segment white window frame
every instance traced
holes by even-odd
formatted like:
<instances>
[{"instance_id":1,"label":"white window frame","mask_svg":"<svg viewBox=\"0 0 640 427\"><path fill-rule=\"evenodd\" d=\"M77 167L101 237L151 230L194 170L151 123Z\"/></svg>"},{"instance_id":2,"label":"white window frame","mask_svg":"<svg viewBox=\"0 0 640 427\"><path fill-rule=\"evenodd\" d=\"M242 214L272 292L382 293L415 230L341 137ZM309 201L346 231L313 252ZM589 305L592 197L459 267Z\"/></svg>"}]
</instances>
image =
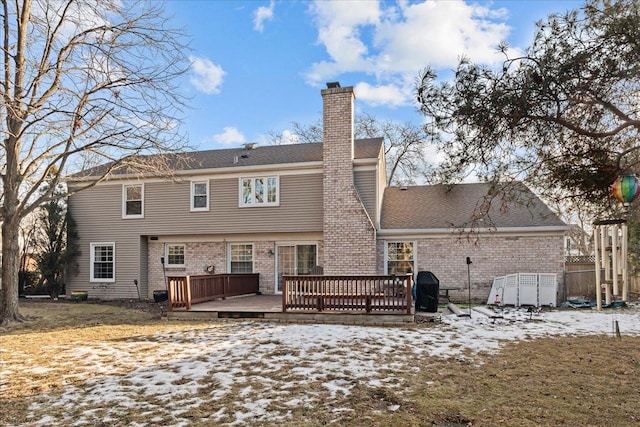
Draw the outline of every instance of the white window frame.
<instances>
[{"instance_id":1,"label":"white window frame","mask_svg":"<svg viewBox=\"0 0 640 427\"><path fill-rule=\"evenodd\" d=\"M248 262L246 261L233 261L233 246L237 246L242 245L247 246L251 246L251 272L241 272L247 274L255 272L255 245L250 242L234 242L228 244L228 271L233 274L232 267L232 262Z\"/></svg>"},{"instance_id":2,"label":"white window frame","mask_svg":"<svg viewBox=\"0 0 640 427\"><path fill-rule=\"evenodd\" d=\"M144 185L142 182L137 184L123 184L122 191L122 218L127 219L144 218L144 200L145 196ZM127 189L133 187L141 187L141 214L127 214Z\"/></svg>"},{"instance_id":3,"label":"white window frame","mask_svg":"<svg viewBox=\"0 0 640 427\"><path fill-rule=\"evenodd\" d=\"M209 211L209 201L210 197L209 190L209 182L208 178L207 180L195 180L191 181L190 202L190 211L194 212L203 211ZM197 184L206 184L206 192L204 195L206 198L206 202L204 207L195 207L195 196L203 196L195 193L195 189Z\"/></svg>"},{"instance_id":4,"label":"white window frame","mask_svg":"<svg viewBox=\"0 0 640 427\"><path fill-rule=\"evenodd\" d=\"M164 255L166 263L165 264L165 268L184 268L186 260L186 245L179 243L167 243L165 246L165 251ZM171 247L182 247L183 255L183 264L174 264L170 263L170 259L169 254Z\"/></svg>"},{"instance_id":5,"label":"white window frame","mask_svg":"<svg viewBox=\"0 0 640 427\"><path fill-rule=\"evenodd\" d=\"M116 251L115 242L91 242L90 245L90 282L111 283L115 282L116 272ZM112 260L113 278L96 278L94 266L95 262L95 247L102 247L111 246L112 250Z\"/></svg>"},{"instance_id":6,"label":"white window frame","mask_svg":"<svg viewBox=\"0 0 640 427\"><path fill-rule=\"evenodd\" d=\"M389 244L406 243L411 243L412 247L412 254L413 256L411 261L412 269L412 273L415 277L416 273L417 251L417 242L412 240L395 240L391 241L385 241L384 252L385 274L391 274L389 271Z\"/></svg>"},{"instance_id":7,"label":"white window frame","mask_svg":"<svg viewBox=\"0 0 640 427\"><path fill-rule=\"evenodd\" d=\"M275 175L267 175L263 176L247 176L239 178L239 207L252 207L275 206L279 206L279 176ZM268 192L268 186L267 182L271 179L275 180L275 200L271 202L266 201L266 194L263 202L256 202L256 181L261 179L266 183L264 184L265 192ZM249 201L245 201L244 194L244 184L245 180L250 180L250 194Z\"/></svg>"}]
</instances>

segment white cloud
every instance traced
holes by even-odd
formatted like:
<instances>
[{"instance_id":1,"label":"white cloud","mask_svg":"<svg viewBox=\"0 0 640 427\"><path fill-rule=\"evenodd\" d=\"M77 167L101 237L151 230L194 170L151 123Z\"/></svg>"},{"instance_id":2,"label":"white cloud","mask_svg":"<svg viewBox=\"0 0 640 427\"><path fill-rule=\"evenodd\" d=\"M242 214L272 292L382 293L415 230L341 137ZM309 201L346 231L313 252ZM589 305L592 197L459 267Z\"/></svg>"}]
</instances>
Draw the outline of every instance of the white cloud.
<instances>
[{"instance_id":1,"label":"white cloud","mask_svg":"<svg viewBox=\"0 0 640 427\"><path fill-rule=\"evenodd\" d=\"M275 4L273 0L270 3L269 7L262 6L258 8L255 12L254 17L254 30L260 32L264 31L264 21L268 20L272 20L274 15L274 10Z\"/></svg>"},{"instance_id":2,"label":"white cloud","mask_svg":"<svg viewBox=\"0 0 640 427\"><path fill-rule=\"evenodd\" d=\"M217 134L213 136L213 140L217 143L225 145L241 144L247 142L244 136L236 127L224 127L222 133Z\"/></svg>"},{"instance_id":3,"label":"white cloud","mask_svg":"<svg viewBox=\"0 0 640 427\"><path fill-rule=\"evenodd\" d=\"M282 134L281 143L282 145L289 144L295 144L299 143L299 137L293 132L289 130L285 130Z\"/></svg>"},{"instance_id":4,"label":"white cloud","mask_svg":"<svg viewBox=\"0 0 640 427\"><path fill-rule=\"evenodd\" d=\"M391 107L396 107L404 105L410 102L410 100L406 91L396 85L390 84L387 85L373 86L365 82L361 82L356 85L354 89L357 99L373 106L384 105Z\"/></svg>"},{"instance_id":5,"label":"white cloud","mask_svg":"<svg viewBox=\"0 0 640 427\"><path fill-rule=\"evenodd\" d=\"M411 4L402 0L391 6L375 1L331 2L316 0L310 9L318 30L318 42L326 48L328 60L312 64L306 75L307 81L314 86L332 80L345 73L364 73L375 76L377 84L373 85L358 83L356 94L360 100L376 105L384 104L394 106L409 103L414 80L421 70L429 65L437 69L450 69L456 66L460 56L468 56L475 62L497 64L504 58L495 52L498 44L507 38L510 29L505 23L507 10L469 4L461 0L430 0Z\"/></svg>"},{"instance_id":6,"label":"white cloud","mask_svg":"<svg viewBox=\"0 0 640 427\"><path fill-rule=\"evenodd\" d=\"M190 58L192 69L192 74L190 78L190 81L197 90L207 94L216 94L220 92L220 87L222 84L224 75L226 74L222 68L206 58L191 56Z\"/></svg>"},{"instance_id":7,"label":"white cloud","mask_svg":"<svg viewBox=\"0 0 640 427\"><path fill-rule=\"evenodd\" d=\"M498 44L507 38L510 28L498 19L504 18L506 12L502 10L494 11L482 6L469 5L461 1L440 1L435 0L403 7L401 20L397 21L384 20L376 29L374 44L379 47L379 53L375 60L378 69L399 73L415 72L430 63L436 68L453 68L461 56L467 56L478 62L494 64L503 58L495 52Z\"/></svg>"}]
</instances>

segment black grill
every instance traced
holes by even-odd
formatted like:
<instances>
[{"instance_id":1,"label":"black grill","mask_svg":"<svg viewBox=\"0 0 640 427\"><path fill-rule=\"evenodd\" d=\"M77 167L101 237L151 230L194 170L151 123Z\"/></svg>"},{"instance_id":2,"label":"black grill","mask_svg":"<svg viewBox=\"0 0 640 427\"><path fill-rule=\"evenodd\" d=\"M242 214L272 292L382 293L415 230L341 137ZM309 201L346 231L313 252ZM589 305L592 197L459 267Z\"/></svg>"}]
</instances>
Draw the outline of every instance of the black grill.
<instances>
[{"instance_id":1,"label":"black grill","mask_svg":"<svg viewBox=\"0 0 640 427\"><path fill-rule=\"evenodd\" d=\"M438 278L430 271L421 271L417 273L416 286L416 292L415 311L438 312L439 282Z\"/></svg>"}]
</instances>

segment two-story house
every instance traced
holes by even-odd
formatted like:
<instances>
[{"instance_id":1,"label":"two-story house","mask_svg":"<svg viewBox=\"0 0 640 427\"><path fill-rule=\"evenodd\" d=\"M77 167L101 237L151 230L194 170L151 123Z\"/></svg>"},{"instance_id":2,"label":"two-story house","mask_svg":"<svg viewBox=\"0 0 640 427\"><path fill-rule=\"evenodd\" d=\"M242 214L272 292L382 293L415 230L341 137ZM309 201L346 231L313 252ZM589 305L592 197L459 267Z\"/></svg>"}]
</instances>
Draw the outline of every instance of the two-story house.
<instances>
[{"instance_id":1,"label":"two-story house","mask_svg":"<svg viewBox=\"0 0 640 427\"><path fill-rule=\"evenodd\" d=\"M475 299L486 299L494 276L523 271L559 273L563 272L563 236L568 227L522 185L520 195L528 201L517 203L494 198L486 216L478 217L478 207L487 201L492 189L486 184L386 187L383 139L353 140L354 88L334 85L322 91L324 140L318 143L225 149L187 153L184 164L171 179L158 176L136 176L120 173L69 198L69 207L77 224L81 251L78 274L68 276L67 290L89 290L89 296L106 299L138 297L150 298L155 289L165 289L166 275L249 272L259 273L262 294L279 293L282 274L384 274L432 270L444 285L466 286L468 278L466 257L473 258L472 289ZM460 231L473 222L472 234ZM78 184L78 179L68 181L71 187Z\"/></svg>"}]
</instances>

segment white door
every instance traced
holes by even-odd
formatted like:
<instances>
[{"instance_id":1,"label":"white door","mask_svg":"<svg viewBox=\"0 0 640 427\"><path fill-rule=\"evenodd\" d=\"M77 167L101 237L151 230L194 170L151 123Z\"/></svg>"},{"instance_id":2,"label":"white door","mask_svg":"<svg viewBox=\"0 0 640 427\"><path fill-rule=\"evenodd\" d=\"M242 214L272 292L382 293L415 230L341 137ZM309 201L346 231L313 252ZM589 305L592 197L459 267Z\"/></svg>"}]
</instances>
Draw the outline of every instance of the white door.
<instances>
[{"instance_id":1,"label":"white door","mask_svg":"<svg viewBox=\"0 0 640 427\"><path fill-rule=\"evenodd\" d=\"M282 275L301 275L310 274L312 270L317 264L317 244L283 244L276 246L276 293L282 293Z\"/></svg>"}]
</instances>

